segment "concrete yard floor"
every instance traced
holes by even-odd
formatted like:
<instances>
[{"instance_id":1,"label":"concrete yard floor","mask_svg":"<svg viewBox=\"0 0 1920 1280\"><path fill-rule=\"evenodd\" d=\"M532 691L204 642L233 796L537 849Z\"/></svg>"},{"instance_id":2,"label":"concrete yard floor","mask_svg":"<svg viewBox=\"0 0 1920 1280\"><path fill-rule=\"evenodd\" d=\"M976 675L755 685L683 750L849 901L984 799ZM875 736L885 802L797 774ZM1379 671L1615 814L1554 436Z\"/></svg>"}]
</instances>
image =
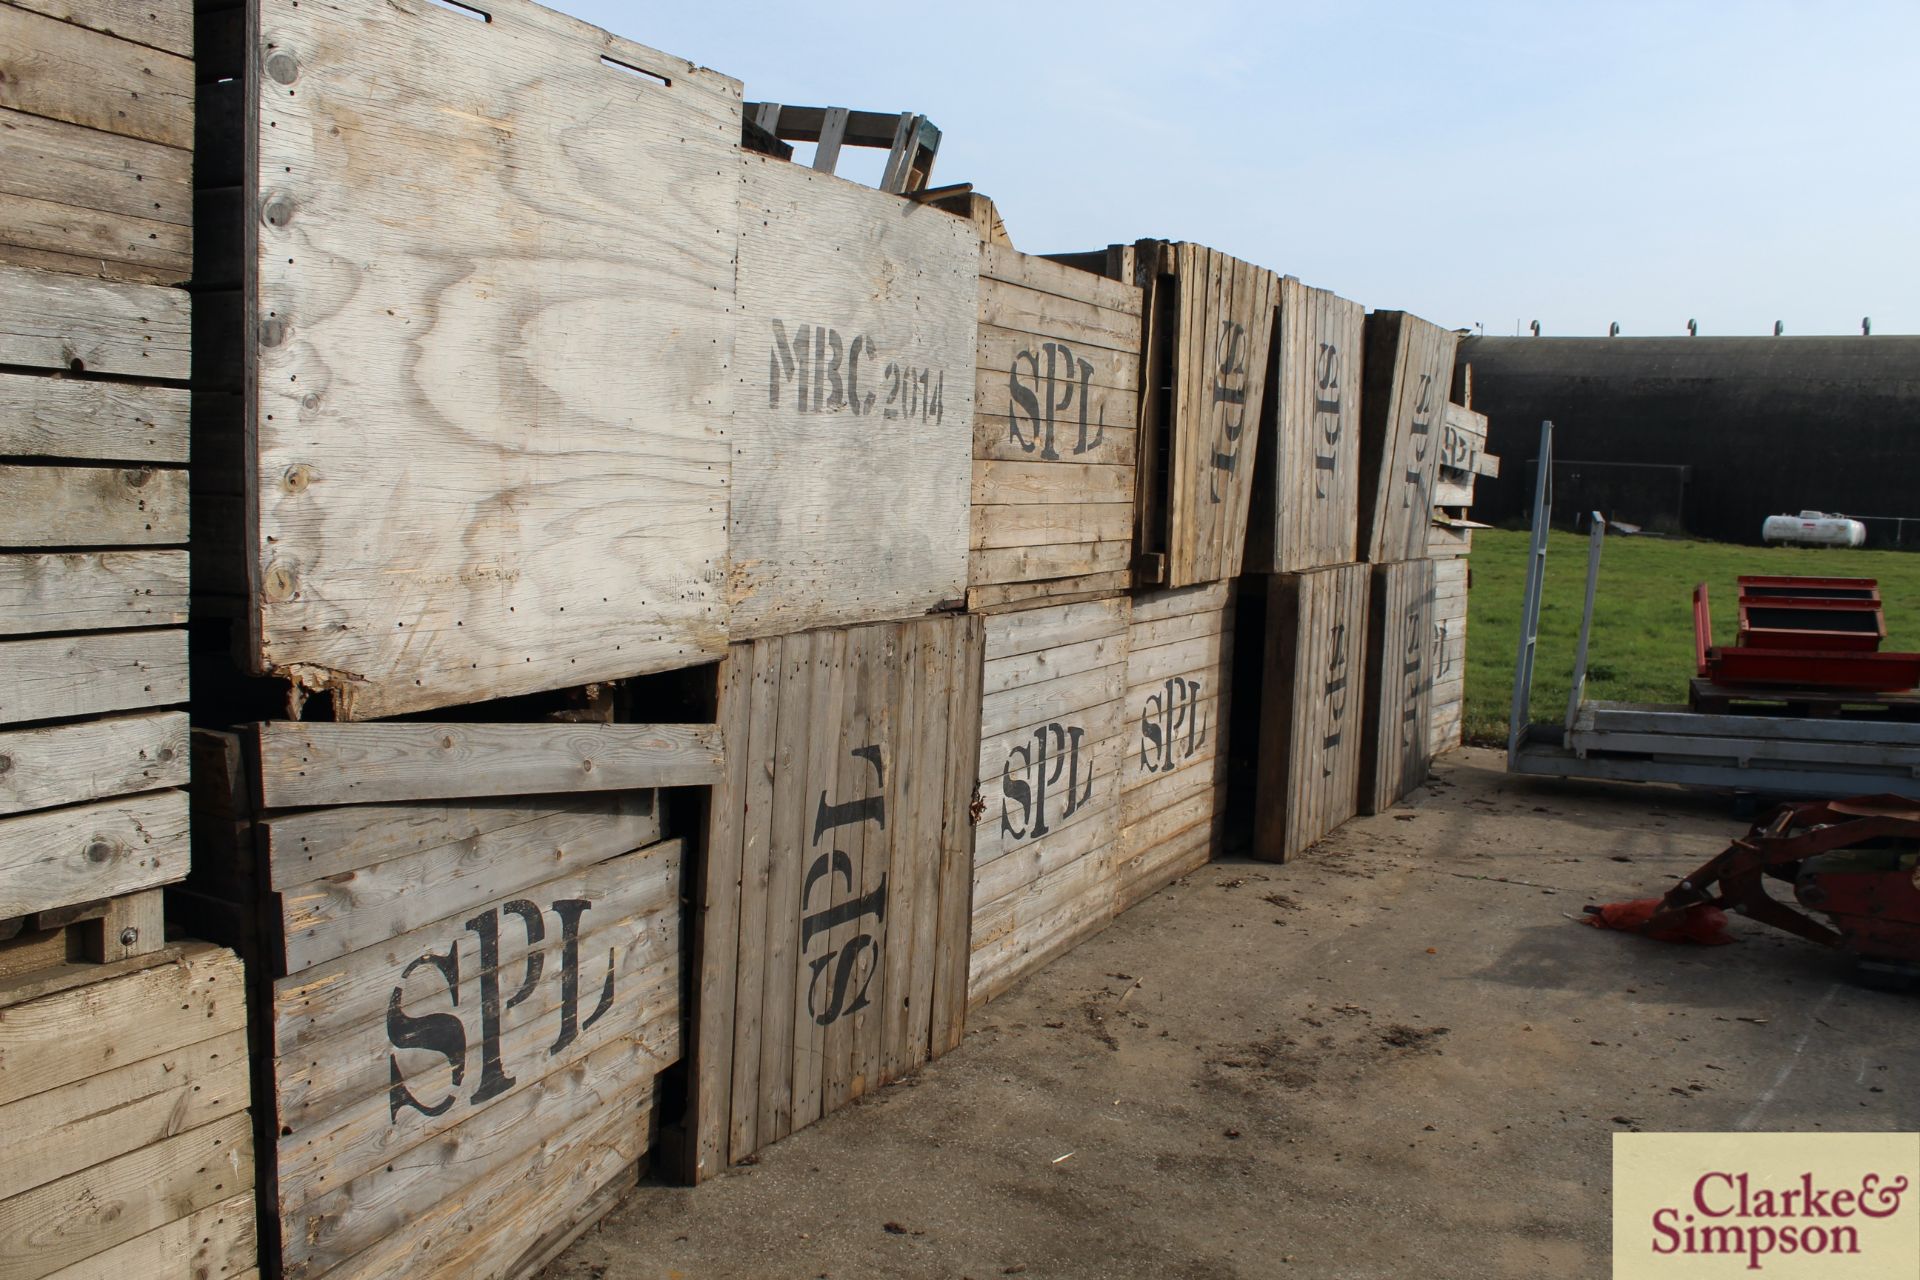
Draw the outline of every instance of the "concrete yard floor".
<instances>
[{"instance_id":1,"label":"concrete yard floor","mask_svg":"<svg viewBox=\"0 0 1920 1280\"><path fill-rule=\"evenodd\" d=\"M1912 1130L1920 1127L1920 998L1851 986L1835 954L1736 918L1740 946L1682 947L1583 928L1565 917L1585 904L1656 895L1746 827L1725 800L1651 788L1534 782L1505 776L1498 752L1455 751L1403 808L1351 824L1290 865L1215 862L1144 903L971 1018L965 1044L909 1081L878 1092L697 1189L646 1185L546 1271L553 1280L749 1277L1538 1277L1597 1277L1608 1273L1610 1136L1622 1130Z\"/></svg>"}]
</instances>

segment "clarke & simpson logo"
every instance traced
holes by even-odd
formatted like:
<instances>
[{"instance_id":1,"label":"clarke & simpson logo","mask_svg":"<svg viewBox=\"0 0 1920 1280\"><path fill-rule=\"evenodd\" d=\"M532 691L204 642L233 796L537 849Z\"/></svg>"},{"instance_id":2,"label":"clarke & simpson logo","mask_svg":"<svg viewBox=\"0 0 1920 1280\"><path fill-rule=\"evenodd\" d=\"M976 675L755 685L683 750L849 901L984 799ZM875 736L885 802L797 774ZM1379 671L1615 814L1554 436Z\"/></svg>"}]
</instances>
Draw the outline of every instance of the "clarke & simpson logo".
<instances>
[{"instance_id":1,"label":"clarke & simpson logo","mask_svg":"<svg viewBox=\"0 0 1920 1280\"><path fill-rule=\"evenodd\" d=\"M1773 1280L1920 1277L1920 1134L1614 1134L1614 1280L1765 1275Z\"/></svg>"}]
</instances>

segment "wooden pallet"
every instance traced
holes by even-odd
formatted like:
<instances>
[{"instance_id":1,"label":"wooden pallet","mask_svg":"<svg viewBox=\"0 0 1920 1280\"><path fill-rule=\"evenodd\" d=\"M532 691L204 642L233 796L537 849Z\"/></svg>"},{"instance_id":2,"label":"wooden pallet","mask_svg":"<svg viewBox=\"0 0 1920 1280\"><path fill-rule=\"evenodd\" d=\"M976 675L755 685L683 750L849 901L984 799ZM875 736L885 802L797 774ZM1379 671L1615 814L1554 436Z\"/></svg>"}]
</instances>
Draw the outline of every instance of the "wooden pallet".
<instances>
[{"instance_id":1,"label":"wooden pallet","mask_svg":"<svg viewBox=\"0 0 1920 1280\"><path fill-rule=\"evenodd\" d=\"M1370 573L1367 565L1352 565L1266 579L1267 592L1259 742L1255 768L1253 856L1268 861L1283 862L1309 847L1355 814L1358 794Z\"/></svg>"},{"instance_id":2,"label":"wooden pallet","mask_svg":"<svg viewBox=\"0 0 1920 1280\"><path fill-rule=\"evenodd\" d=\"M734 645L723 666L719 715L729 743L725 774L716 787L694 898L696 981L692 1036L690 1176L706 1178L958 1045L964 1024L974 752L979 733L982 620L950 617L823 631Z\"/></svg>"},{"instance_id":3,"label":"wooden pallet","mask_svg":"<svg viewBox=\"0 0 1920 1280\"><path fill-rule=\"evenodd\" d=\"M1435 561L1423 559L1372 565L1358 798L1359 813L1371 815L1388 809L1425 780L1430 767L1434 644Z\"/></svg>"},{"instance_id":4,"label":"wooden pallet","mask_svg":"<svg viewBox=\"0 0 1920 1280\"><path fill-rule=\"evenodd\" d=\"M1425 557L1438 468L1443 446L1442 432L1458 335L1404 312L1374 311L1367 319L1360 461L1360 508L1359 547L1363 559L1378 563Z\"/></svg>"},{"instance_id":5,"label":"wooden pallet","mask_svg":"<svg viewBox=\"0 0 1920 1280\"><path fill-rule=\"evenodd\" d=\"M263 1197L262 1238L270 1273L303 1278L518 1275L550 1232L570 1229L615 1186L628 1184L653 1140L656 1079L681 1053L683 839L668 834L661 787L712 784L721 771L716 726L611 724L258 724L238 734L196 733L196 824L205 854L175 906L206 931L225 930L249 960Z\"/></svg>"},{"instance_id":6,"label":"wooden pallet","mask_svg":"<svg viewBox=\"0 0 1920 1280\"><path fill-rule=\"evenodd\" d=\"M1116 912L1124 910L1215 857L1225 829L1230 700L1233 664L1234 604L1230 582L1141 594L1133 600L1128 635L1124 749L1121 764L1121 830L1114 874Z\"/></svg>"},{"instance_id":7,"label":"wooden pallet","mask_svg":"<svg viewBox=\"0 0 1920 1280\"><path fill-rule=\"evenodd\" d=\"M968 586L968 607L978 613L1116 592L1127 586L1133 556L1142 294L1138 287L991 243L981 244L978 371L973 452L972 532Z\"/></svg>"},{"instance_id":8,"label":"wooden pallet","mask_svg":"<svg viewBox=\"0 0 1920 1280\"><path fill-rule=\"evenodd\" d=\"M1124 714L1129 606L1126 599L1105 599L994 616L987 619L977 778L982 803L975 832L969 1000L979 1006L1105 925L1113 916L1121 776L1129 743Z\"/></svg>"},{"instance_id":9,"label":"wooden pallet","mask_svg":"<svg viewBox=\"0 0 1920 1280\"><path fill-rule=\"evenodd\" d=\"M194 942L98 969L88 983L50 991L0 990L0 1132L7 1136L0 1162L0 1274L11 1276L86 1275L168 1278L256 1277L254 1166L249 1104L247 1006L241 961L231 950Z\"/></svg>"},{"instance_id":10,"label":"wooden pallet","mask_svg":"<svg viewBox=\"0 0 1920 1280\"><path fill-rule=\"evenodd\" d=\"M1245 568L1254 573L1296 572L1354 562L1357 557L1360 481L1359 475L1365 307L1286 276L1280 283L1279 319L1261 423Z\"/></svg>"}]
</instances>

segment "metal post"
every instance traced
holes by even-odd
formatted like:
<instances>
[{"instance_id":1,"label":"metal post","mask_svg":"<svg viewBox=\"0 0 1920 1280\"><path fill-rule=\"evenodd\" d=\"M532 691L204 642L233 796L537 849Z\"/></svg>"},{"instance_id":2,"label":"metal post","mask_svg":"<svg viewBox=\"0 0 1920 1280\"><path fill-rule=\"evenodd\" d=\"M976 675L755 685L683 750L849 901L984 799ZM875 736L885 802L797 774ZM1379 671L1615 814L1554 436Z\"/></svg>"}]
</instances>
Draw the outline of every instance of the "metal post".
<instances>
[{"instance_id":1,"label":"metal post","mask_svg":"<svg viewBox=\"0 0 1920 1280\"><path fill-rule=\"evenodd\" d=\"M1580 707L1584 699L1584 685L1586 677L1590 634L1594 611L1597 578L1606 526L1604 519L1598 511L1591 513L1590 545L1583 613L1577 646L1572 685L1570 690L1565 727L1568 736L1573 732Z\"/></svg>"},{"instance_id":2,"label":"metal post","mask_svg":"<svg viewBox=\"0 0 1920 1280\"><path fill-rule=\"evenodd\" d=\"M1543 420L1536 472L1536 487L1530 548L1509 722L1509 770L1516 769L1520 747L1526 735L1530 706L1530 694L1537 639L1547 540L1552 466L1552 422Z\"/></svg>"}]
</instances>

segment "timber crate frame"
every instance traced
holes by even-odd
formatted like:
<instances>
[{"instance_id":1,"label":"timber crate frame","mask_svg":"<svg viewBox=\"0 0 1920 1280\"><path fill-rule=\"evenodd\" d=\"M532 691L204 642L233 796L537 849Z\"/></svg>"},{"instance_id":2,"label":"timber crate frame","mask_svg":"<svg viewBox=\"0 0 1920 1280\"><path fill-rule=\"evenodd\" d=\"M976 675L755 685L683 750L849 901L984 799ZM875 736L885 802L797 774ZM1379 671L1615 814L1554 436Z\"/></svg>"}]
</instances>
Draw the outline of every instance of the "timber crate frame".
<instances>
[{"instance_id":1,"label":"timber crate frame","mask_svg":"<svg viewBox=\"0 0 1920 1280\"><path fill-rule=\"evenodd\" d=\"M174 903L180 914L235 941L249 964L262 1250L267 1275L284 1277L521 1276L541 1266L617 1200L654 1143L658 1078L680 1055L684 950L681 893L685 840L665 833L660 788L711 785L721 774L717 725L268 722L234 733L196 732L196 874Z\"/></svg>"},{"instance_id":2,"label":"timber crate frame","mask_svg":"<svg viewBox=\"0 0 1920 1280\"><path fill-rule=\"evenodd\" d=\"M1357 812L1370 590L1370 566L1358 564L1266 578L1265 656L1261 681L1261 717L1254 789L1253 856L1264 861L1285 862L1331 833Z\"/></svg>"},{"instance_id":3,"label":"timber crate frame","mask_svg":"<svg viewBox=\"0 0 1920 1280\"><path fill-rule=\"evenodd\" d=\"M1148 239L1089 253L1051 255L1056 261L1138 284L1144 290L1134 587L1181 587L1234 577L1242 571L1280 278L1273 272L1197 244Z\"/></svg>"},{"instance_id":4,"label":"timber crate frame","mask_svg":"<svg viewBox=\"0 0 1920 1280\"><path fill-rule=\"evenodd\" d=\"M1360 491L1360 448L1366 312L1363 306L1286 276L1280 281L1279 306L1256 460L1245 569L1250 573L1297 572L1355 562L1357 557Z\"/></svg>"},{"instance_id":5,"label":"timber crate frame","mask_svg":"<svg viewBox=\"0 0 1920 1280\"><path fill-rule=\"evenodd\" d=\"M979 806L974 828L968 1004L976 1009L1106 925L1114 914L1120 787L1128 742L1125 708L1129 600L1109 598L999 614L986 619L977 760Z\"/></svg>"},{"instance_id":6,"label":"timber crate frame","mask_svg":"<svg viewBox=\"0 0 1920 1280\"><path fill-rule=\"evenodd\" d=\"M1386 811L1426 780L1432 760L1432 719L1436 561L1421 559L1372 566L1368 629L1363 745L1360 763L1359 812L1367 816Z\"/></svg>"},{"instance_id":7,"label":"timber crate frame","mask_svg":"<svg viewBox=\"0 0 1920 1280\"><path fill-rule=\"evenodd\" d=\"M964 1031L975 759L978 739L983 621L972 616L946 615L916 621L831 629L733 645L722 665L718 715L729 745L724 774L713 790L704 854L694 875L694 996L688 1177L705 1179L957 1046Z\"/></svg>"}]
</instances>

